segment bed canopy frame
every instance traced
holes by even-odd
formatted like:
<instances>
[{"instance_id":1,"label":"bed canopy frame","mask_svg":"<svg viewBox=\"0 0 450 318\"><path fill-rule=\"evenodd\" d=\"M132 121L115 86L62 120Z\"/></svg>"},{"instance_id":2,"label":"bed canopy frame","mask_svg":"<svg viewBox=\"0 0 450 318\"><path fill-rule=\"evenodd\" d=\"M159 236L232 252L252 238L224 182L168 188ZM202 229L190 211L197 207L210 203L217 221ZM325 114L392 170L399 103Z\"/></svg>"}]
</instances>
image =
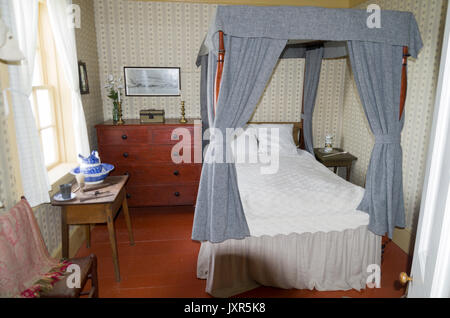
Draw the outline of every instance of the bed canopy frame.
<instances>
[{"instance_id":1,"label":"bed canopy frame","mask_svg":"<svg viewBox=\"0 0 450 318\"><path fill-rule=\"evenodd\" d=\"M404 123L404 114L407 89L407 59L410 55L416 58L423 45L414 15L409 12L381 11L382 27L370 29L367 25L368 13L362 10L307 7L275 7L219 6L199 54L197 65L202 67L201 99L204 128L209 127L222 131L226 128L236 128L244 126L250 118L263 92L279 58L306 58L301 125L301 148L312 151L312 120L322 59L349 55L355 79L364 110L375 138L375 144L367 174L365 195L358 209L370 215L369 230L378 235L392 236L394 227L405 227L403 196L401 134ZM192 238L196 240L217 243L230 239L242 239L250 235L238 192L235 166L231 163L223 163L214 156L214 146L227 146L212 134L206 155L198 195Z\"/></svg>"}]
</instances>

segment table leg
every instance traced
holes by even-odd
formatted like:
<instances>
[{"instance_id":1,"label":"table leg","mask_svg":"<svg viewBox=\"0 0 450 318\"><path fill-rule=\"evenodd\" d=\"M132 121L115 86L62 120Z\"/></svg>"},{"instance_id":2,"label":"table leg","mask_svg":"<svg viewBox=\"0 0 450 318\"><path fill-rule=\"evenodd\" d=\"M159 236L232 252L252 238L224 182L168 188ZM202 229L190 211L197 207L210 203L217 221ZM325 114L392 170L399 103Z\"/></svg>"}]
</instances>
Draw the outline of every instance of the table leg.
<instances>
[{"instance_id":1,"label":"table leg","mask_svg":"<svg viewBox=\"0 0 450 318\"><path fill-rule=\"evenodd\" d=\"M91 246L91 228L90 224L89 224L85 226L86 234L86 244L87 248L90 248Z\"/></svg>"},{"instance_id":2,"label":"table leg","mask_svg":"<svg viewBox=\"0 0 450 318\"><path fill-rule=\"evenodd\" d=\"M128 199L124 198L122 205L123 210L127 227L128 229L130 244L132 246L136 245L135 244L133 235L132 228L129 211L128 209L127 200Z\"/></svg>"},{"instance_id":3,"label":"table leg","mask_svg":"<svg viewBox=\"0 0 450 318\"><path fill-rule=\"evenodd\" d=\"M350 182L351 172L352 167L352 163L350 163L347 167L347 171L346 180Z\"/></svg>"},{"instance_id":4,"label":"table leg","mask_svg":"<svg viewBox=\"0 0 450 318\"><path fill-rule=\"evenodd\" d=\"M62 257L68 259L69 257L69 231L67 223L67 212L65 207L61 207L61 226L62 246Z\"/></svg>"},{"instance_id":5,"label":"table leg","mask_svg":"<svg viewBox=\"0 0 450 318\"><path fill-rule=\"evenodd\" d=\"M109 235L110 242L112 250L112 254L115 272L116 280L118 282L120 282L120 272L118 258L117 244L116 241L114 223L114 219L112 215L112 211L110 207L107 210L107 224Z\"/></svg>"}]
</instances>

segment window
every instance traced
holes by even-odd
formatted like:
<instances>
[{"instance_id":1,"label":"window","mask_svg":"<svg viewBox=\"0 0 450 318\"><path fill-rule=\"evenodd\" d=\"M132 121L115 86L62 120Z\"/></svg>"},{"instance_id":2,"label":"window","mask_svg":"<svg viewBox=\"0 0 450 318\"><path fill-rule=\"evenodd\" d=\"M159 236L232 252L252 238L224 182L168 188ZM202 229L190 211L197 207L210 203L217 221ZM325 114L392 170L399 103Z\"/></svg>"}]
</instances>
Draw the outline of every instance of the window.
<instances>
[{"instance_id":1,"label":"window","mask_svg":"<svg viewBox=\"0 0 450 318\"><path fill-rule=\"evenodd\" d=\"M45 56L41 51L41 46L38 39L38 44L34 68L31 101L32 108L38 131L40 136L41 144L43 150L46 168L50 169L60 163L60 150L58 138L58 131L56 123L55 101L54 94L54 87L46 83L47 75L43 66L43 56Z\"/></svg>"},{"instance_id":2,"label":"window","mask_svg":"<svg viewBox=\"0 0 450 318\"><path fill-rule=\"evenodd\" d=\"M69 162L73 155L66 152L67 145L73 144L69 127L71 127L70 118L66 115L70 111L71 103L70 98L71 94L66 82L62 73L55 46L51 29L47 8L44 1L40 1L39 6L39 25L37 47L34 68L32 88L32 93L30 97L32 108L40 138L46 166L48 171L63 163Z\"/></svg>"}]
</instances>

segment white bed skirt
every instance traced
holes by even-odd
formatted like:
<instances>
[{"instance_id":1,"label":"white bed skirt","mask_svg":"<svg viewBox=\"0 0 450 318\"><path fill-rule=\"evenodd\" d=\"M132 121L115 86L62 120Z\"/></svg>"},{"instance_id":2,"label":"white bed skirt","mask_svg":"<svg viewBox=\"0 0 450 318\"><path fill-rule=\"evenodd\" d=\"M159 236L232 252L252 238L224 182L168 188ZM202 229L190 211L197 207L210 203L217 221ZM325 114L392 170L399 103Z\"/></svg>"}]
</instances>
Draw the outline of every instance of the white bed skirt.
<instances>
[{"instance_id":1,"label":"white bed skirt","mask_svg":"<svg viewBox=\"0 0 450 318\"><path fill-rule=\"evenodd\" d=\"M346 230L342 232L324 232L284 235L275 236L249 237L243 240L230 240L217 244L206 242L202 243L198 258L197 271L198 278L207 280L206 292L215 297L230 297L258 287L262 285L286 289L305 289L323 291L348 290L354 289L358 290L365 289L368 275L367 269L370 264L380 264L381 258L381 237L374 234L367 230L367 226L362 226L354 230Z\"/></svg>"}]
</instances>

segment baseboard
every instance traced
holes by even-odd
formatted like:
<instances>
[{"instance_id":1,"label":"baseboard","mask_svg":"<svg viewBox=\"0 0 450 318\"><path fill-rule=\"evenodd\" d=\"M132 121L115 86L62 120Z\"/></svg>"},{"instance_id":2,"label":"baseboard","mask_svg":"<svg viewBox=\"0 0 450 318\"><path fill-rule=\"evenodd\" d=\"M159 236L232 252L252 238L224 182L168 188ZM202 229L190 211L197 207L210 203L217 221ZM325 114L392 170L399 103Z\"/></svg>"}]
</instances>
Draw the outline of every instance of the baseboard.
<instances>
[{"instance_id":1,"label":"baseboard","mask_svg":"<svg viewBox=\"0 0 450 318\"><path fill-rule=\"evenodd\" d=\"M413 255L414 247L414 239L413 235L410 230L406 229L395 229L393 235L393 242L399 246L404 252L412 256Z\"/></svg>"},{"instance_id":2,"label":"baseboard","mask_svg":"<svg viewBox=\"0 0 450 318\"><path fill-rule=\"evenodd\" d=\"M84 244L86 240L85 231L85 227L83 226L75 226L75 229L70 233L69 238L69 256L70 258L75 256L82 245L83 244ZM52 257L58 259L62 258L62 248L61 243L58 248L54 250L53 254L52 252Z\"/></svg>"}]
</instances>

